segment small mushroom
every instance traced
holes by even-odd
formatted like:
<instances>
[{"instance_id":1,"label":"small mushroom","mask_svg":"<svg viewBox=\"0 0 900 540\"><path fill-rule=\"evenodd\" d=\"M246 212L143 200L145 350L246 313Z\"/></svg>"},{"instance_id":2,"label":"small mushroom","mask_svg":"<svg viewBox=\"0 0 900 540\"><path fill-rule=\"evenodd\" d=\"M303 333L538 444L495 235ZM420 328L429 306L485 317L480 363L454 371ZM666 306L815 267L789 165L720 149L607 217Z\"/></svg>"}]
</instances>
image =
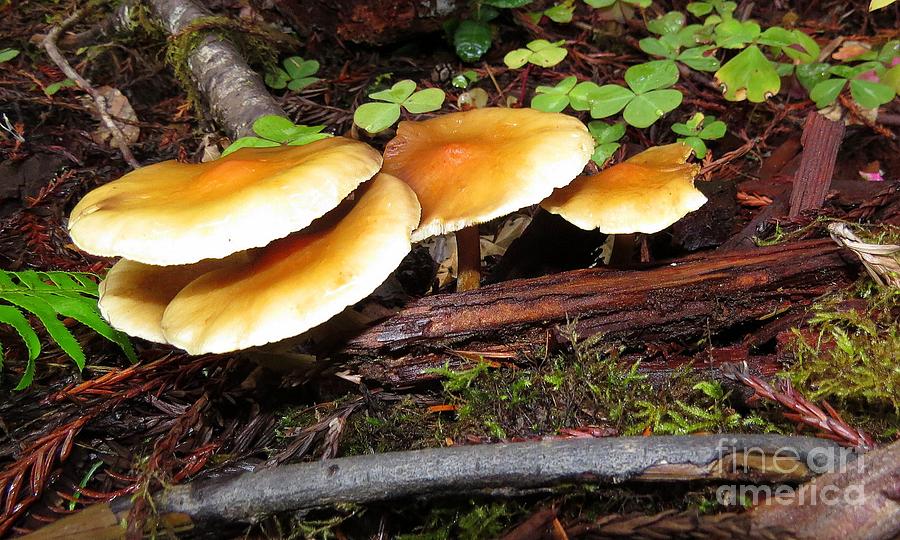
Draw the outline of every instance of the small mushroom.
<instances>
[{"instance_id":1,"label":"small mushroom","mask_svg":"<svg viewBox=\"0 0 900 540\"><path fill-rule=\"evenodd\" d=\"M271 148L244 148L215 161L198 164L189 164L167 161L140 168L87 194L74 208L69 221L69 232L75 244L88 253L103 256L121 256L131 260L153 265L180 265L211 258L221 258L239 251L262 246L302 229L335 207L360 184L376 175L383 160L376 150L363 143L342 137L334 137L299 146L283 146Z\"/></svg>"},{"instance_id":2,"label":"small mushroom","mask_svg":"<svg viewBox=\"0 0 900 540\"><path fill-rule=\"evenodd\" d=\"M541 201L555 189L567 185L581 172L593 153L593 141L584 124L570 116L527 109L484 108L449 114L423 121L400 122L396 137L387 144L384 155L384 171L406 181L415 192L422 206L422 222L413 234L413 242L443 233L456 232L459 257L458 291L478 287L480 261L477 225Z\"/></svg>"},{"instance_id":3,"label":"small mushroom","mask_svg":"<svg viewBox=\"0 0 900 540\"><path fill-rule=\"evenodd\" d=\"M113 327L133 336L159 343L167 343L162 331L161 322L165 309L178 292L195 279L213 270L232 264L241 258L246 258L246 252L240 252L223 259L208 259L191 265L159 266L149 265L125 259L119 260L109 271L99 286L99 306L101 314Z\"/></svg>"},{"instance_id":4,"label":"small mushroom","mask_svg":"<svg viewBox=\"0 0 900 540\"><path fill-rule=\"evenodd\" d=\"M309 229L276 241L265 247L247 252L247 257L200 276L185 287L170 302L162 317L163 334L167 341L193 354L226 352L269 343L300 334L328 320L348 306L363 299L380 285L398 265L411 248L410 234L419 223L420 207L412 190L401 181L387 174L378 174L373 181L362 187L354 205L346 214L340 209L322 218Z\"/></svg>"},{"instance_id":5,"label":"small mushroom","mask_svg":"<svg viewBox=\"0 0 900 540\"><path fill-rule=\"evenodd\" d=\"M701 167L686 162L693 149L681 142L648 149L621 163L608 168L595 175L578 178L566 187L557 190L540 205L545 209L560 216L582 229L589 230L597 229L608 234L655 233L671 225L690 212L698 209L708 200L694 185L694 180Z\"/></svg>"}]
</instances>

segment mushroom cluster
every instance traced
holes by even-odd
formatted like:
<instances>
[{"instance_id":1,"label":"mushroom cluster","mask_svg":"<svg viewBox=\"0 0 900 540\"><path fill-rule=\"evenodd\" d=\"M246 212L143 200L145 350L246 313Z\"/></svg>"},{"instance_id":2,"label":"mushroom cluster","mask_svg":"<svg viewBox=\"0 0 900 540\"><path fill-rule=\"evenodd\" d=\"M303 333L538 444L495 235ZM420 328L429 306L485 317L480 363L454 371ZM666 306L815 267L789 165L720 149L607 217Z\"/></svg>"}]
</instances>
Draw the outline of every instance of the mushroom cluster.
<instances>
[{"instance_id":1,"label":"mushroom cluster","mask_svg":"<svg viewBox=\"0 0 900 540\"><path fill-rule=\"evenodd\" d=\"M410 249L410 233L419 223L420 207L410 187L392 176L378 173L383 160L377 151L362 142L336 137L301 146L242 149L216 161L200 164L165 162L138 169L89 193L74 207L68 229L76 245L88 253L120 257L100 286L100 312L116 328L148 340L176 345L193 354L231 351L272 342L305 332L367 296L386 279Z\"/></svg>"},{"instance_id":2,"label":"mushroom cluster","mask_svg":"<svg viewBox=\"0 0 900 540\"><path fill-rule=\"evenodd\" d=\"M461 270L457 289L479 286L478 224L538 203L582 227L610 232L653 232L663 228L706 201L692 185L698 167L685 163L691 149L683 145L654 148L594 176L577 178L591 157L594 142L583 123L569 116L526 109L485 109L449 114L424 121L401 123L383 155L362 142L337 136L301 146L243 148L213 162L192 165L170 161L144 167L90 192L73 208L68 229L77 247L96 255L121 257L100 285L100 310L113 326L137 337L178 346L193 354L226 352L266 344L304 333L325 322L376 289L399 264L414 242L439 234L457 232Z\"/></svg>"}]
</instances>

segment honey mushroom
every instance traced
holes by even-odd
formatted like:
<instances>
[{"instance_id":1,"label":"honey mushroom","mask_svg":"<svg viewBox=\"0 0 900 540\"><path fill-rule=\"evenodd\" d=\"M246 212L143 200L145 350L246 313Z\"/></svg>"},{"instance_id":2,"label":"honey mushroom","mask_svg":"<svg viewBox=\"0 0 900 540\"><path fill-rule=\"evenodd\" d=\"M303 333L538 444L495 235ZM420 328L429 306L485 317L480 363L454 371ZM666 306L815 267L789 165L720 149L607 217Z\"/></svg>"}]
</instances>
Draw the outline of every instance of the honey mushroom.
<instances>
[{"instance_id":1,"label":"honey mushroom","mask_svg":"<svg viewBox=\"0 0 900 540\"><path fill-rule=\"evenodd\" d=\"M384 171L408 183L416 194L422 206L422 222L412 235L413 242L436 235L455 232L459 257L457 291L478 288L480 279L480 249L477 225L540 202L555 189L568 185L584 168L593 153L593 140L585 126L574 117L528 109L486 108L448 114L424 121L405 121L400 123L395 137L387 144L384 154Z\"/></svg>"}]
</instances>

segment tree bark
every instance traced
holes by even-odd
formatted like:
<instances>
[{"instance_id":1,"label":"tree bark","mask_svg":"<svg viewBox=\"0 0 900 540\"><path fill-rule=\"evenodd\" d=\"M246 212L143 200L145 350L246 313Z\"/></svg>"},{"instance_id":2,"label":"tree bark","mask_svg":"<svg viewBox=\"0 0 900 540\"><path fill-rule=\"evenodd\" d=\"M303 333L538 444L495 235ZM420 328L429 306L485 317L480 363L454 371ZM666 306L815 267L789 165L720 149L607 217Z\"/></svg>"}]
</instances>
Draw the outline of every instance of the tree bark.
<instances>
[{"instance_id":1,"label":"tree bark","mask_svg":"<svg viewBox=\"0 0 900 540\"><path fill-rule=\"evenodd\" d=\"M503 282L473 291L420 298L388 319L348 341L339 352L376 358L356 365L362 375L386 382L409 382L419 376L430 378L423 371L455 356L450 349L520 353L567 343L566 334L559 329L571 322L580 340L602 333L605 338L645 350L719 336L734 328L770 323L774 317L796 312L816 297L852 282L858 274L858 266L844 259L835 243L822 239L740 251L704 253L642 271L584 269L536 278ZM414 365L411 372L402 368L410 361Z\"/></svg>"},{"instance_id":2,"label":"tree bark","mask_svg":"<svg viewBox=\"0 0 900 540\"><path fill-rule=\"evenodd\" d=\"M216 35L206 35L194 49L188 52L187 62L199 91L206 99L214 119L233 137L253 135L252 124L259 117L265 115L287 116L267 90L260 76L250 68L238 50L230 41ZM211 16L211 12L189 0L147 0L151 10L167 32L173 35L178 34L203 18Z\"/></svg>"}]
</instances>

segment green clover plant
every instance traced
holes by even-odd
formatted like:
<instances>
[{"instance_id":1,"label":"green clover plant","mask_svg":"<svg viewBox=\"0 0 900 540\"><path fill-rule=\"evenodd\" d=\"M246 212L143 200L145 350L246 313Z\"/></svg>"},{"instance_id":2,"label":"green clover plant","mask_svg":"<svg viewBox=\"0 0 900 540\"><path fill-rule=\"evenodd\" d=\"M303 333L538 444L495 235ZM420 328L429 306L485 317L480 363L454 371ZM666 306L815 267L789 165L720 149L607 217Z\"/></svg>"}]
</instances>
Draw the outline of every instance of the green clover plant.
<instances>
[{"instance_id":1,"label":"green clover plant","mask_svg":"<svg viewBox=\"0 0 900 540\"><path fill-rule=\"evenodd\" d=\"M525 48L516 49L506 54L504 58L504 62L510 69L517 69L529 63L545 68L554 66L560 63L567 55L568 51L562 45L566 42L563 40L552 42L542 39L538 39L528 43Z\"/></svg>"},{"instance_id":2,"label":"green clover plant","mask_svg":"<svg viewBox=\"0 0 900 540\"><path fill-rule=\"evenodd\" d=\"M438 110L443 104L446 94L441 90L434 87L416 91L416 83L411 80L403 80L396 83L389 89L372 93L368 96L376 101L361 105L354 113L354 123L369 133L377 133L391 127L400 118L401 108L413 114L418 114Z\"/></svg>"},{"instance_id":3,"label":"green clover plant","mask_svg":"<svg viewBox=\"0 0 900 540\"><path fill-rule=\"evenodd\" d=\"M224 150L221 155L223 157L241 148L250 147L276 147L282 145L299 146L333 136L327 133L321 133L325 126L315 126L297 125L286 118L275 115L263 115L253 123L252 128L257 136L242 137L236 140Z\"/></svg>"},{"instance_id":4,"label":"green clover plant","mask_svg":"<svg viewBox=\"0 0 900 540\"><path fill-rule=\"evenodd\" d=\"M320 80L319 78L312 76L316 74L320 66L318 61L314 60L305 60L301 57L297 56L293 56L286 59L282 62L283 68L277 67L273 70L265 74L264 80L267 85L272 88L278 90L286 88L292 91L298 91Z\"/></svg>"},{"instance_id":5,"label":"green clover plant","mask_svg":"<svg viewBox=\"0 0 900 540\"><path fill-rule=\"evenodd\" d=\"M595 142L595 149L590 159L601 168L609 158L618 150L621 145L618 141L625 135L625 126L620 123L610 124L600 121L590 121L587 127Z\"/></svg>"},{"instance_id":6,"label":"green clover plant","mask_svg":"<svg viewBox=\"0 0 900 540\"><path fill-rule=\"evenodd\" d=\"M633 66L627 69L624 77L627 87L615 84L599 86L591 82L580 83L567 94L571 105L574 110L589 110L593 118L605 118L615 115L621 111L626 122L634 127L643 128L649 127L664 115L678 107L684 98L679 90L671 88L678 80L679 76L677 66L672 62L665 60L657 60Z\"/></svg>"},{"instance_id":7,"label":"green clover plant","mask_svg":"<svg viewBox=\"0 0 900 540\"><path fill-rule=\"evenodd\" d=\"M707 153L707 147L705 141L721 139L724 136L727 130L726 124L720 120L716 120L714 116L706 116L698 112L693 115L686 123L676 123L671 127L672 131L684 137L676 139L678 142L682 142L692 147L697 157L701 159L705 157Z\"/></svg>"},{"instance_id":8,"label":"green clover plant","mask_svg":"<svg viewBox=\"0 0 900 540\"><path fill-rule=\"evenodd\" d=\"M531 108L546 112L560 112L570 105L570 99L569 94L575 88L577 81L576 76L571 76L564 79L555 86L537 86L536 93L531 102Z\"/></svg>"},{"instance_id":9,"label":"green clover plant","mask_svg":"<svg viewBox=\"0 0 900 540\"><path fill-rule=\"evenodd\" d=\"M721 66L717 58L707 53L714 49L710 46L697 46L701 40L702 26L697 24L687 25L685 16L681 12L674 11L648 22L647 27L649 31L659 36L643 38L639 42L640 49L650 55L664 58L671 62L680 62L697 71L716 71Z\"/></svg>"}]
</instances>

